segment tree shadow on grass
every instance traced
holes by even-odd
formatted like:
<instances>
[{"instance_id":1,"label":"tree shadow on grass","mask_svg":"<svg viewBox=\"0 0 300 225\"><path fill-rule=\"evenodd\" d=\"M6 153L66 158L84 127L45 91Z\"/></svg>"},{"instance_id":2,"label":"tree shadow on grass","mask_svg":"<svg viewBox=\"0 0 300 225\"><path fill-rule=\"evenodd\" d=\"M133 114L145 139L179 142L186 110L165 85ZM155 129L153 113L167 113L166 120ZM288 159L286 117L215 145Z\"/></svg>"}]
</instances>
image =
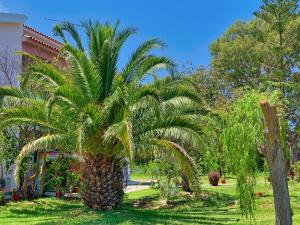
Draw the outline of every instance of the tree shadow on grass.
<instances>
[{"instance_id":1,"label":"tree shadow on grass","mask_svg":"<svg viewBox=\"0 0 300 225\"><path fill-rule=\"evenodd\" d=\"M110 211L98 212L84 207L82 203L78 201L39 200L33 203L31 207L11 207L9 215L5 219L14 218L18 221L24 224L32 218L35 224L46 225L64 224L65 225L82 225L86 224L91 225L105 224L109 225L116 224L143 224L147 225L154 224L200 224L211 225L236 224L239 219L239 215L236 209L231 207L234 200L231 195L211 193L207 199L203 200L193 200L189 198L183 198L175 199L170 206L164 206L152 208L159 200L159 195L149 196L139 199L126 200L124 204L118 208Z\"/></svg>"},{"instance_id":2,"label":"tree shadow on grass","mask_svg":"<svg viewBox=\"0 0 300 225\"><path fill-rule=\"evenodd\" d=\"M239 214L234 208L230 207L234 199L230 195L220 194L212 194L211 197L205 200L190 200L182 199L176 200L174 204L170 207L166 206L160 208L152 209L147 208L153 201L157 201L159 197L157 196L149 197L136 200L127 201L127 202L117 209L103 212L93 212L90 217L85 219L82 221L78 220L71 224L81 225L84 224L129 224L143 224L147 225L154 224L201 224L212 225L235 224L239 219ZM61 220L55 223L47 221L39 223L44 225L57 224L63 224ZM135 206L137 201L142 202L147 202L147 204ZM83 209L83 214L87 214L90 210L86 208Z\"/></svg>"}]
</instances>

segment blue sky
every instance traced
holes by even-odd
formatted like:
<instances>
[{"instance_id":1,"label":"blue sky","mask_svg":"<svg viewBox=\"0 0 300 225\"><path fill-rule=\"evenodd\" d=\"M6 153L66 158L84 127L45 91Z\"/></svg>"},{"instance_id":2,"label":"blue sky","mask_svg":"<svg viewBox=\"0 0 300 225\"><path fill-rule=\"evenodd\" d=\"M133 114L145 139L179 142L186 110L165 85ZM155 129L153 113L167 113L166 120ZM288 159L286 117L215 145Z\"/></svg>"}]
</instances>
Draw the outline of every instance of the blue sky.
<instances>
[{"instance_id":1,"label":"blue sky","mask_svg":"<svg viewBox=\"0 0 300 225\"><path fill-rule=\"evenodd\" d=\"M130 39L121 55L121 63L125 61L131 51L142 41L156 36L166 42L168 46L162 53L173 58L179 64L191 63L195 66L204 65L208 65L210 60L209 48L209 44L219 36L237 19L248 20L252 18L252 12L258 9L261 0L152 0L84 0L53 0L49 1L33 0L0 0L0 11L5 11L23 13L29 17L27 24L51 36L51 29L55 22L44 19L47 18L60 21L64 20L68 20L76 23L90 18L114 22L119 18L124 26L134 26L139 29L139 33Z\"/></svg>"}]
</instances>

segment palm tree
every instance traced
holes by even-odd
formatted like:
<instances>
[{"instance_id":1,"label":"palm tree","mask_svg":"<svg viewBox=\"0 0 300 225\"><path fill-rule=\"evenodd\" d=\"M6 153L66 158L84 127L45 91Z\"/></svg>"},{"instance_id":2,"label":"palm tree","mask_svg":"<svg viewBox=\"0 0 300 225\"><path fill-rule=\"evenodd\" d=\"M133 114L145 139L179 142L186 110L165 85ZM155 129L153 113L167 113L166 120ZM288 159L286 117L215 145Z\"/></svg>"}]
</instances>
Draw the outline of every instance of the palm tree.
<instances>
[{"instance_id":1,"label":"palm tree","mask_svg":"<svg viewBox=\"0 0 300 225\"><path fill-rule=\"evenodd\" d=\"M15 124L38 125L43 132L42 136L26 144L22 149L17 160L18 166L28 154L42 150L56 149L63 152L68 152L79 155L83 161L82 171L83 189L81 195L85 205L94 209L109 209L121 203L123 195L123 162L126 157L132 161L135 153L150 151L161 157L169 157L173 156L191 178L196 182L196 169L192 159L183 146L190 146L194 148L200 145L200 135L201 130L194 122L194 116L199 108L197 96L190 87L183 83L170 79L156 81L152 84L142 84L145 76L159 69L174 70L174 64L169 58L155 56L150 52L157 47L165 47L164 43L157 39L152 39L143 43L134 51L126 65L120 71L117 66L120 51L128 37L137 31L132 28L119 29L119 21L115 25L90 22L81 25L85 30L88 41L88 49L84 49L79 33L73 24L66 22L55 26L54 30L65 42L60 54L67 64L65 68L35 59L21 79L21 88L6 87L0 88L0 95L5 97L5 105L0 112L0 131ZM76 46L71 45L65 38L66 33L70 34ZM20 170L17 166L15 177L19 177Z\"/></svg>"}]
</instances>

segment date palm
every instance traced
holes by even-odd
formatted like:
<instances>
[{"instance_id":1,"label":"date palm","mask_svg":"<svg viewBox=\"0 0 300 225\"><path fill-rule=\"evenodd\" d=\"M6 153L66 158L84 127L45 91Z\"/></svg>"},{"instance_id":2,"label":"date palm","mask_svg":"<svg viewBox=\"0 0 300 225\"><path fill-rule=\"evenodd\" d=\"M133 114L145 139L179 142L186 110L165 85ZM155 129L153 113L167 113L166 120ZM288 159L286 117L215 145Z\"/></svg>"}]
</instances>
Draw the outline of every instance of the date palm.
<instances>
[{"instance_id":1,"label":"date palm","mask_svg":"<svg viewBox=\"0 0 300 225\"><path fill-rule=\"evenodd\" d=\"M175 162L179 163L192 180L196 181L196 169L193 161L183 146L199 147L201 141L199 137L201 130L195 123L195 114L199 109L197 96L190 87L183 83L172 79L167 79L156 81L152 84L143 84L142 80L150 73L159 69L174 70L174 63L168 58L151 55L152 50L159 47L164 47L164 43L157 39L152 39L143 43L134 51L126 65L120 71L118 65L119 54L125 42L136 30L132 28L119 29L119 22L114 25L88 22L83 24L88 40L88 48L84 49L79 33L71 23L65 22L54 27L55 33L61 37L65 42L59 56L67 62L64 67L44 62L33 58L27 72L22 75L21 88L14 88L6 87L0 88L0 95L5 97L5 105L0 112L0 129L22 124L31 125L38 125L43 132L42 136L26 144L22 149L18 157L17 164L30 154L37 151L55 149L59 151L77 154L82 160L82 167L83 189L81 195L85 204L94 209L109 209L121 203L123 195L123 165L125 157L133 161L135 155L144 152L152 152L158 157L173 157ZM65 33L71 34L75 46L66 40ZM17 166L16 173L17 178L20 171Z\"/></svg>"}]
</instances>

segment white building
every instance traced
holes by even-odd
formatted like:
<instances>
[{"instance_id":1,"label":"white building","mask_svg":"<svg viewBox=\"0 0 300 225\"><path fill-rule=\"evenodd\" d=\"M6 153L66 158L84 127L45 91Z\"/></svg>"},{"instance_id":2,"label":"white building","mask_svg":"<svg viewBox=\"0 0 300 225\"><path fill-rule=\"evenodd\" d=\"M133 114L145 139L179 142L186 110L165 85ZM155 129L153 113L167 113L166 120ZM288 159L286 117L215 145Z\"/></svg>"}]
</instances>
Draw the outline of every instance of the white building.
<instances>
[{"instance_id":1,"label":"white building","mask_svg":"<svg viewBox=\"0 0 300 225\"><path fill-rule=\"evenodd\" d=\"M26 57L23 57L15 53L23 51L48 61L51 62L57 55L62 44L54 39L30 27L25 25L28 16L22 14L6 13L0 13L0 86L18 86L18 82L17 78L26 62ZM5 190L10 190L16 187L14 176L13 177L14 166L8 171L5 170L5 166L0 161L0 178L3 177L5 181Z\"/></svg>"}]
</instances>

